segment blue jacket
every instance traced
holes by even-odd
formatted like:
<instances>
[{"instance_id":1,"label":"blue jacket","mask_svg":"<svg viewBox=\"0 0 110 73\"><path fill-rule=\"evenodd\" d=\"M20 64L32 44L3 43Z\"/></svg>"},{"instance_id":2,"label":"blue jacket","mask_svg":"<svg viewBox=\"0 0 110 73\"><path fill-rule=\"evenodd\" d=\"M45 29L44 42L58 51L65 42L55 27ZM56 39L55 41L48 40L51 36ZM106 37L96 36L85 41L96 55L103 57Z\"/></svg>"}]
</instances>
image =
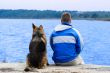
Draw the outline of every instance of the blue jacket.
<instances>
[{"instance_id":1,"label":"blue jacket","mask_svg":"<svg viewBox=\"0 0 110 73\"><path fill-rule=\"evenodd\" d=\"M50 37L50 43L51 47L53 50L53 55L52 59L53 59L55 63L64 63L74 60L80 53L83 47L83 41L79 32L75 28L71 28L73 27L69 24L67 23L63 23L61 24L56 26Z\"/></svg>"}]
</instances>

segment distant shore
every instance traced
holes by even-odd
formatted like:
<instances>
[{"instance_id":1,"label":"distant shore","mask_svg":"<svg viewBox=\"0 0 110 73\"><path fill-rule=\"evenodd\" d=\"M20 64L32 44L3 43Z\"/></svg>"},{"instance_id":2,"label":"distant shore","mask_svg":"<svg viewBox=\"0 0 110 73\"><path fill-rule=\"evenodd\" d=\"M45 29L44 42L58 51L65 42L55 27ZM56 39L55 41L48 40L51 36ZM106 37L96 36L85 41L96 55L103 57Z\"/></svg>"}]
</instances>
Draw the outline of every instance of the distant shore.
<instances>
[{"instance_id":1,"label":"distant shore","mask_svg":"<svg viewBox=\"0 0 110 73\"><path fill-rule=\"evenodd\" d=\"M79 18L75 19L72 20L89 20L102 21L110 21L110 18L94 18L96 19L92 18ZM38 20L42 19L40 20L61 20L58 18L51 18L53 19L47 18L43 18L45 19L41 18ZM35 19L33 18L0 18L1 19Z\"/></svg>"},{"instance_id":2,"label":"distant shore","mask_svg":"<svg viewBox=\"0 0 110 73\"><path fill-rule=\"evenodd\" d=\"M110 18L83 18L85 19L81 18L83 19L76 19L79 20L93 20L104 21L110 21Z\"/></svg>"},{"instance_id":3,"label":"distant shore","mask_svg":"<svg viewBox=\"0 0 110 73\"><path fill-rule=\"evenodd\" d=\"M62 13L67 12L69 12L70 13L72 18L76 20L76 19L79 20L97 20L110 21L110 11L76 11L72 10L74 11L68 10L61 11L49 10L33 10L19 9L15 10L9 9L0 9L0 19L60 19L62 14Z\"/></svg>"},{"instance_id":4,"label":"distant shore","mask_svg":"<svg viewBox=\"0 0 110 73\"><path fill-rule=\"evenodd\" d=\"M46 67L48 68L42 69L33 69L33 71L27 73L110 73L110 66L95 65L91 64L85 64L85 65L71 66L57 66L53 65ZM25 63L0 63L0 73L25 73L24 71L25 65L26 67Z\"/></svg>"}]
</instances>

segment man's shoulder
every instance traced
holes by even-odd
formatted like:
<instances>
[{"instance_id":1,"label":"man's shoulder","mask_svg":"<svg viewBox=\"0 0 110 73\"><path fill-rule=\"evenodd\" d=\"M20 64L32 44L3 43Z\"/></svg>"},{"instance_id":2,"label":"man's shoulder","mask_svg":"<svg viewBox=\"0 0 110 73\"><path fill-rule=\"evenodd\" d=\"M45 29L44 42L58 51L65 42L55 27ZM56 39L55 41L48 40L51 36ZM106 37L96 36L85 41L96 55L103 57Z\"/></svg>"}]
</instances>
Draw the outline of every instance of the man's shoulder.
<instances>
[{"instance_id":1,"label":"man's shoulder","mask_svg":"<svg viewBox=\"0 0 110 73\"><path fill-rule=\"evenodd\" d=\"M76 28L72 28L72 30L76 31L74 32L79 32Z\"/></svg>"},{"instance_id":2,"label":"man's shoulder","mask_svg":"<svg viewBox=\"0 0 110 73\"><path fill-rule=\"evenodd\" d=\"M72 30L78 34L80 34L79 30L75 29L77 28L72 28Z\"/></svg>"}]
</instances>

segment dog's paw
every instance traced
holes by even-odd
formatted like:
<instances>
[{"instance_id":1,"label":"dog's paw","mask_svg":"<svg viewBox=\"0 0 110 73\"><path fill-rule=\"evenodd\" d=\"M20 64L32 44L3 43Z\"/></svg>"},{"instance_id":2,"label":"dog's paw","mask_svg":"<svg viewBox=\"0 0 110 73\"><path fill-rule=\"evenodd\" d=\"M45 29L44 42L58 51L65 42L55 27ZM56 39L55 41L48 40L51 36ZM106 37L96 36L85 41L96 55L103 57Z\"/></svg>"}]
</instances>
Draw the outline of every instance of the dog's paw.
<instances>
[{"instance_id":1,"label":"dog's paw","mask_svg":"<svg viewBox=\"0 0 110 73\"><path fill-rule=\"evenodd\" d=\"M47 66L49 66L49 63L47 61Z\"/></svg>"},{"instance_id":2,"label":"dog's paw","mask_svg":"<svg viewBox=\"0 0 110 73\"><path fill-rule=\"evenodd\" d=\"M24 71L26 72L31 71L27 68L25 68Z\"/></svg>"},{"instance_id":3,"label":"dog's paw","mask_svg":"<svg viewBox=\"0 0 110 73\"><path fill-rule=\"evenodd\" d=\"M31 70L29 68L25 68L24 71L27 72Z\"/></svg>"}]
</instances>

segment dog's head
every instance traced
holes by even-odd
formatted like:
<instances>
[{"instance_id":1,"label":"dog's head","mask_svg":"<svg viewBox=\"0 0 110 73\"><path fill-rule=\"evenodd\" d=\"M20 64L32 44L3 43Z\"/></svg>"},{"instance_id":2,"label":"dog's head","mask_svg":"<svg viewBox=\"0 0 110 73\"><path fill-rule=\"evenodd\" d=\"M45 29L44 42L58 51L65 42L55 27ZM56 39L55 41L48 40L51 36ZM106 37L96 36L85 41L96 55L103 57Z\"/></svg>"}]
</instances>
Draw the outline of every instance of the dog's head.
<instances>
[{"instance_id":1,"label":"dog's head","mask_svg":"<svg viewBox=\"0 0 110 73\"><path fill-rule=\"evenodd\" d=\"M43 26L41 25L38 27L33 24L32 25L33 31L32 38L39 38L43 37L44 33Z\"/></svg>"}]
</instances>

